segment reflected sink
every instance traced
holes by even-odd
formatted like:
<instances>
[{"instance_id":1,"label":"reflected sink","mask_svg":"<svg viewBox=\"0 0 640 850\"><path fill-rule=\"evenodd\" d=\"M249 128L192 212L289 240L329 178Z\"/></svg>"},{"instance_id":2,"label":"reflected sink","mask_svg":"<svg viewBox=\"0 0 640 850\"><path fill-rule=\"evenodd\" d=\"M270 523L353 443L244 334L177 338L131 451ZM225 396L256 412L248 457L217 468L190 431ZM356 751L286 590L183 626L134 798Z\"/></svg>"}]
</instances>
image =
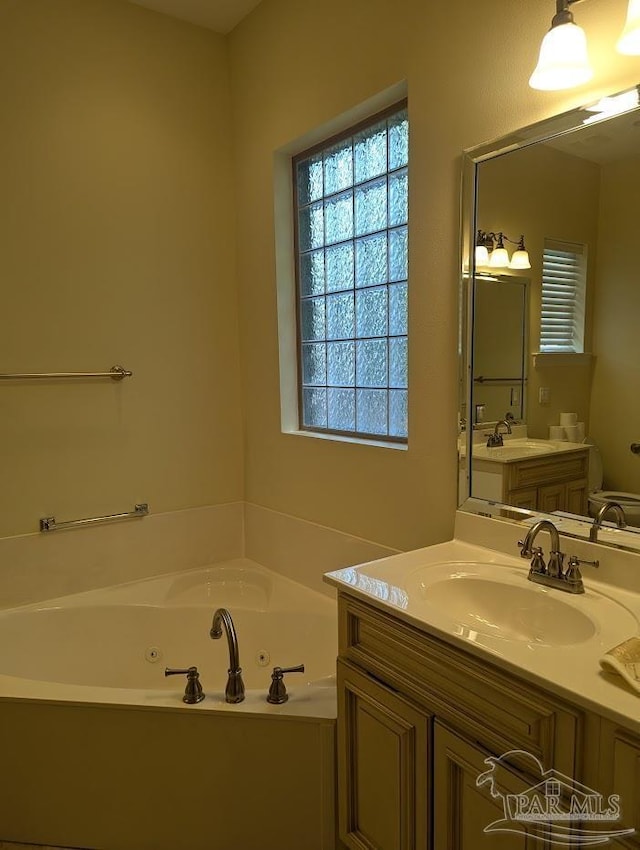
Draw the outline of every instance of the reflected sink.
<instances>
[{"instance_id":1,"label":"reflected sink","mask_svg":"<svg viewBox=\"0 0 640 850\"><path fill-rule=\"evenodd\" d=\"M474 446L473 451L474 456L478 457L504 460L549 454L558 451L557 446L549 441L537 440L527 440L513 439L505 442L503 446L491 447L482 444Z\"/></svg>"},{"instance_id":2,"label":"reflected sink","mask_svg":"<svg viewBox=\"0 0 640 850\"><path fill-rule=\"evenodd\" d=\"M406 585L409 608L449 632L479 643L509 642L524 643L531 647L567 647L596 640L610 647L618 635L627 636L636 633L638 622L630 611L609 597L588 589L584 595L574 595L528 582L526 570L498 564L477 562L453 562L433 565L415 570L407 576Z\"/></svg>"}]
</instances>

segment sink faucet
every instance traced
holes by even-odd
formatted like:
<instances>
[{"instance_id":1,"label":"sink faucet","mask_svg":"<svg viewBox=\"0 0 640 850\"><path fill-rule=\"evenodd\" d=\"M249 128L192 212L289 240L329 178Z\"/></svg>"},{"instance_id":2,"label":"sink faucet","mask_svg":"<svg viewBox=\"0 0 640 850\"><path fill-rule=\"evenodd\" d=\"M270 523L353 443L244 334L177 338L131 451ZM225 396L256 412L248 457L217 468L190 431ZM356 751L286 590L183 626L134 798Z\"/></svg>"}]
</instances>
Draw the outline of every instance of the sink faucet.
<instances>
[{"instance_id":1,"label":"sink faucet","mask_svg":"<svg viewBox=\"0 0 640 850\"><path fill-rule=\"evenodd\" d=\"M622 529L626 528L626 519L624 511L620 504L616 502L610 502L606 501L599 510L590 530L590 542L597 542L598 534L605 517L609 511L613 511L616 516L616 520L617 528Z\"/></svg>"},{"instance_id":2,"label":"sink faucet","mask_svg":"<svg viewBox=\"0 0 640 850\"><path fill-rule=\"evenodd\" d=\"M498 428L503 425L505 426L509 435L512 433L511 424L505 418L497 422L494 429L494 433L489 436L487 443L487 447L498 447L503 446L503 437Z\"/></svg>"},{"instance_id":3,"label":"sink faucet","mask_svg":"<svg viewBox=\"0 0 640 850\"><path fill-rule=\"evenodd\" d=\"M523 541L519 541L521 558L532 558L528 577L530 581L553 587L560 590L573 593L584 593L584 586L579 568L579 564L588 564L595 567L599 567L599 561L588 561L580 559L576 556L570 556L567 570L563 571L564 554L560 550L560 536L557 528L550 520L542 519L535 523L528 531ZM543 530L549 531L551 541L551 548L548 567L545 563L542 548L532 546L538 533Z\"/></svg>"},{"instance_id":4,"label":"sink faucet","mask_svg":"<svg viewBox=\"0 0 640 850\"><path fill-rule=\"evenodd\" d=\"M227 608L219 608L214 612L210 634L211 639L218 639L222 637L223 627L226 632L229 651L229 661L228 678L225 693L225 702L234 704L242 702L245 696L244 684L241 676L242 672L239 661L239 652L237 638L232 618Z\"/></svg>"}]
</instances>

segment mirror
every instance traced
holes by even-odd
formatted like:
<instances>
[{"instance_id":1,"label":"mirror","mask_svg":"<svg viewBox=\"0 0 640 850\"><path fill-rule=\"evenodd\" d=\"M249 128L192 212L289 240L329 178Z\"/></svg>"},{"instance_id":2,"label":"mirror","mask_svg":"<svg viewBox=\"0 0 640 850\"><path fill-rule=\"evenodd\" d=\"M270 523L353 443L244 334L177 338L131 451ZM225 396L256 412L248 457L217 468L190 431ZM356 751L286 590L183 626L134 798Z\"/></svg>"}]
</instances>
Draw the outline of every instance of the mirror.
<instances>
[{"instance_id":1,"label":"mirror","mask_svg":"<svg viewBox=\"0 0 640 850\"><path fill-rule=\"evenodd\" d=\"M510 136L465 152L463 189L461 356L460 508L465 510L527 521L548 515L564 534L588 539L593 517L604 500L620 500L627 512L627 529L620 531L607 521L597 542L640 550L640 456L629 449L640 442L640 394L637 387L640 358L640 290L635 253L637 212L640 207L640 107L637 87L521 130ZM514 243L524 234L531 265L524 278L475 264L477 232L504 233ZM575 352L555 350L554 333L564 319L562 301L542 301L542 280L547 292L554 287L555 263L564 261L571 256L571 269L563 275L584 280L584 297L574 299L575 313L569 323L576 339ZM487 439L501 419L515 424L502 449L487 449ZM541 315L546 325L541 335Z\"/></svg>"},{"instance_id":2,"label":"mirror","mask_svg":"<svg viewBox=\"0 0 640 850\"><path fill-rule=\"evenodd\" d=\"M528 328L528 293L529 279L486 274L476 274L473 280L474 323L473 344L473 381L474 387L473 426L502 419L523 420L526 414L527 350Z\"/></svg>"}]
</instances>

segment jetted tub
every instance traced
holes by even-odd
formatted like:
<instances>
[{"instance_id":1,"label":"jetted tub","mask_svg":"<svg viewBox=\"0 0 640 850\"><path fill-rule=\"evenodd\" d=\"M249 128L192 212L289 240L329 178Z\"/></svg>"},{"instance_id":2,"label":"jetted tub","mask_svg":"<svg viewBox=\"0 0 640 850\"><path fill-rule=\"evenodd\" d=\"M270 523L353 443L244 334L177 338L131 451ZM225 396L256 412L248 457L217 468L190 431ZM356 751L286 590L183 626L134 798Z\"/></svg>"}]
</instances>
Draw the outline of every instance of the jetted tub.
<instances>
[{"instance_id":1,"label":"jetted tub","mask_svg":"<svg viewBox=\"0 0 640 850\"><path fill-rule=\"evenodd\" d=\"M335 843L335 660L337 653L336 605L332 600L243 558L200 570L178 573L0 612L0 750L4 767L0 800L0 840L108 850L200 850L265 850L276 848L331 850ZM231 706L223 700L229 657L226 635L215 641L208 637L213 611L224 606L232 613L237 635L247 699ZM305 673L285 676L290 701L278 707L266 702L272 667L305 664ZM206 700L194 706L182 703L186 676L164 677L164 667L185 667L197 665Z\"/></svg>"}]
</instances>

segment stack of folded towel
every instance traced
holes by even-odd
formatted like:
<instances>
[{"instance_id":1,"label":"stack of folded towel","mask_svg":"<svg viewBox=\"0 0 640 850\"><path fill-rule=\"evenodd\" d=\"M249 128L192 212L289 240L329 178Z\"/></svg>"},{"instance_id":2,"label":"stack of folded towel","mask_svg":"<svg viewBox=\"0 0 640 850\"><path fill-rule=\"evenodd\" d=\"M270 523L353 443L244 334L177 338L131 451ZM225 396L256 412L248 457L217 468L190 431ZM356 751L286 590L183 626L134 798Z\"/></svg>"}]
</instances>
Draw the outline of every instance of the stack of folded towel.
<instances>
[{"instance_id":1,"label":"stack of folded towel","mask_svg":"<svg viewBox=\"0 0 640 850\"><path fill-rule=\"evenodd\" d=\"M640 694L640 637L632 637L607 652L600 660L601 667L608 672L615 672L622 676L632 688Z\"/></svg>"}]
</instances>

